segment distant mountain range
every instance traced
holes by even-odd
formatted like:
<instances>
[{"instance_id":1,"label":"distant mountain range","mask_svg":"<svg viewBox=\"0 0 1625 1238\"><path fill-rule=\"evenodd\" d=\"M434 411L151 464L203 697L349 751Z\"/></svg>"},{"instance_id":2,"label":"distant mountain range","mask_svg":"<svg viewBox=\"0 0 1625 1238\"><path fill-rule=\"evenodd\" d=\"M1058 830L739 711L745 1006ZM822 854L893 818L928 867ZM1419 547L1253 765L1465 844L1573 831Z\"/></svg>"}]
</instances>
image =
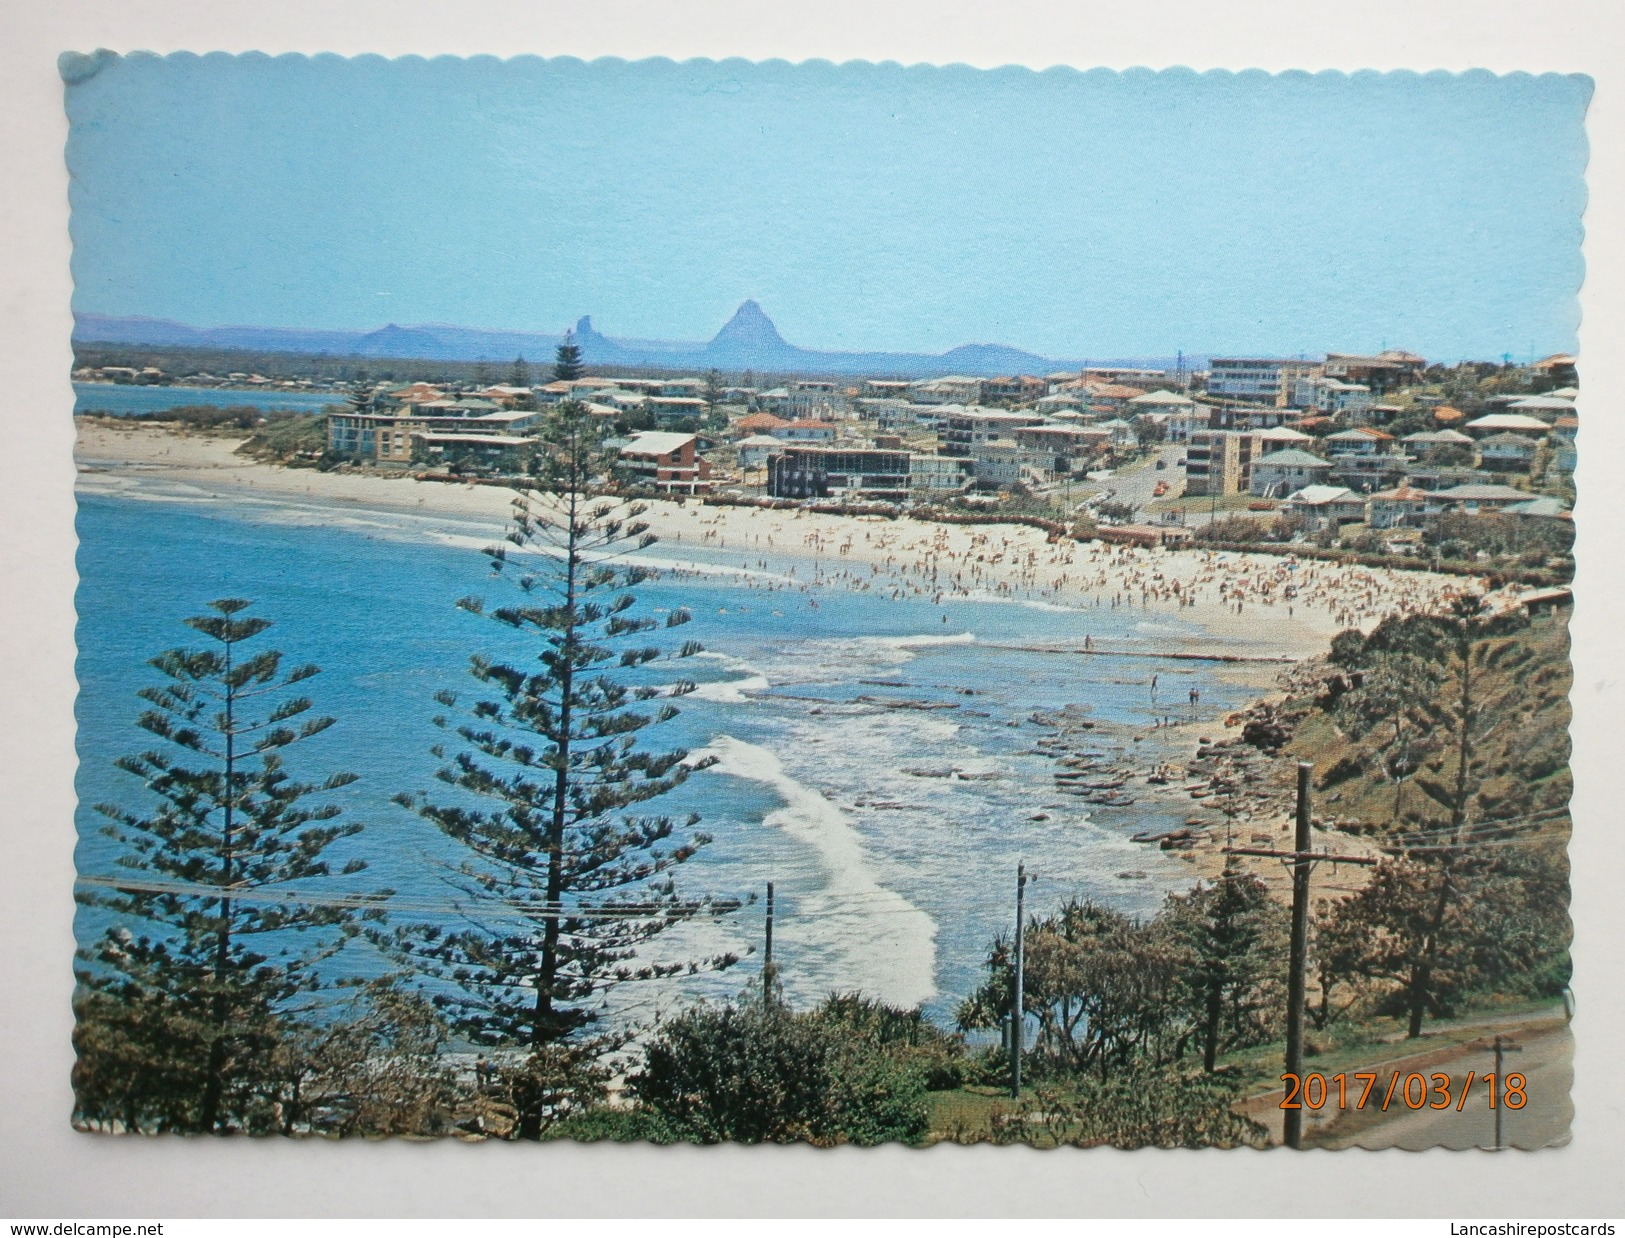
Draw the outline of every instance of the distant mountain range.
<instances>
[{"instance_id":1,"label":"distant mountain range","mask_svg":"<svg viewBox=\"0 0 1625 1238\"><path fill-rule=\"evenodd\" d=\"M1058 360L999 344L964 344L940 355L892 352L841 352L806 349L787 342L757 302L747 299L712 339L704 343L610 338L596 330L589 315L579 319L572 333L587 365L781 373L890 375L909 378L956 373L977 376L1049 372L1091 365L1174 369L1175 358ZM163 319L76 314L74 342L324 354L373 358L507 362L520 355L545 364L566 336L470 328L439 324L403 326L392 323L373 331L330 331L238 326L199 328ZM1185 357L1187 369L1206 362L1204 357Z\"/></svg>"}]
</instances>

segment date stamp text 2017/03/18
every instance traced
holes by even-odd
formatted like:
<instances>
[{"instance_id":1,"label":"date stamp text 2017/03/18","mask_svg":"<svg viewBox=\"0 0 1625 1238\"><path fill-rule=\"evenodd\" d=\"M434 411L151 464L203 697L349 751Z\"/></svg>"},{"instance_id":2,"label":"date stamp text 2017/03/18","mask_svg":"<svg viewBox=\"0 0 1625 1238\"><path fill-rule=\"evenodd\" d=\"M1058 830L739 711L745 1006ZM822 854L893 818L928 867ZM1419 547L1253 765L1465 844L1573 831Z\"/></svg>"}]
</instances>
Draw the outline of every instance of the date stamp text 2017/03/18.
<instances>
[{"instance_id":1,"label":"date stamp text 2017/03/18","mask_svg":"<svg viewBox=\"0 0 1625 1238\"><path fill-rule=\"evenodd\" d=\"M1394 1072L1390 1075L1385 1088L1378 1088L1379 1072L1338 1073L1328 1077L1319 1073L1281 1075L1287 1091L1278 1108L1319 1111L1335 1100L1334 1108L1364 1110L1370 1103L1385 1112L1397 1102L1412 1110L1430 1109L1463 1111L1477 1083L1480 1101L1492 1108L1522 1109L1527 1103L1525 1076L1512 1071L1498 1077L1494 1072L1479 1076L1470 1070L1456 1092L1451 1076L1444 1073Z\"/></svg>"}]
</instances>

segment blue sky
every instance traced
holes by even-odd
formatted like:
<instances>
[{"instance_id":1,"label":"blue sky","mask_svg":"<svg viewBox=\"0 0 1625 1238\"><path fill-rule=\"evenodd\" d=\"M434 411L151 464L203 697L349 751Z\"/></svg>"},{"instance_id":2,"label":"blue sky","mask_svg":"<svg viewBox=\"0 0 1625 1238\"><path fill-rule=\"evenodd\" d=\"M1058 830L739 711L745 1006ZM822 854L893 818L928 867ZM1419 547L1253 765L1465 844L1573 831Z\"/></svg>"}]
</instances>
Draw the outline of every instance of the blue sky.
<instances>
[{"instance_id":1,"label":"blue sky","mask_svg":"<svg viewBox=\"0 0 1625 1238\"><path fill-rule=\"evenodd\" d=\"M1569 351L1576 345L1588 79L1564 76L1213 74L720 62L245 57L129 56L68 87L77 311L171 318L197 325L369 328L395 321L559 332L585 312L611 337L708 339L744 298L757 298L790 341L810 348L940 351L965 342L1000 342L1063 358L1207 352L1292 354L1402 346L1439 359Z\"/></svg>"}]
</instances>

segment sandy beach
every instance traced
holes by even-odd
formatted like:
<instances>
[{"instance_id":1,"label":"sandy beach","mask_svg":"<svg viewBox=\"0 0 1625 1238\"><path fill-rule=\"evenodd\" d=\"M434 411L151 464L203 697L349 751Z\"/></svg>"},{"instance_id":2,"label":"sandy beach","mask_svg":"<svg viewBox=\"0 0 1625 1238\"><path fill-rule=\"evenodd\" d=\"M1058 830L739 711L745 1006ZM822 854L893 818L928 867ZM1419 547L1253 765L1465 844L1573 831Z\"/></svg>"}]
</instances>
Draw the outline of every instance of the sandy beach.
<instances>
[{"instance_id":1,"label":"sandy beach","mask_svg":"<svg viewBox=\"0 0 1625 1238\"><path fill-rule=\"evenodd\" d=\"M901 597L996 597L1075 607L1131 607L1195 624L1242 656L1302 659L1323 652L1333 635L1352 626L1368 630L1390 614L1430 609L1464 585L1460 577L1293 560L1286 556L1136 548L1050 540L1040 531L1018 526L968 526L909 520L860 519L816 513L705 504L692 500L651 503L644 517L669 552L691 546L711 563L732 561L745 570L791 561L799 588L842 587ZM80 418L76 459L84 492L117 494L159 481L223 500L238 495L495 521L505 520L513 497L505 488L362 473L331 473L266 465L235 454L240 439Z\"/></svg>"}]
</instances>

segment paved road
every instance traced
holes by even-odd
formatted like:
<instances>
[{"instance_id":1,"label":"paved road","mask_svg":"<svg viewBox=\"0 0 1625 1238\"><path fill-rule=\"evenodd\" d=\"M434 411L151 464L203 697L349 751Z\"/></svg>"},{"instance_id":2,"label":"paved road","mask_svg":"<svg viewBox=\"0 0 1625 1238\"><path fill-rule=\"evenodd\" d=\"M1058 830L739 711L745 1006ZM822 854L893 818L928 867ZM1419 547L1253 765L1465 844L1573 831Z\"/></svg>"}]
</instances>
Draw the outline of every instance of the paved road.
<instances>
[{"instance_id":1,"label":"paved road","mask_svg":"<svg viewBox=\"0 0 1625 1238\"><path fill-rule=\"evenodd\" d=\"M1462 1110L1408 1109L1395 1098L1385 1115L1373 1105L1324 1128L1324 1134L1311 1135L1313 1146L1336 1148L1357 1146L1369 1149L1490 1148L1495 1146L1495 1113L1489 1107L1481 1076L1494 1070L1493 1051L1486 1042L1478 1040L1444 1062L1419 1067L1418 1073L1428 1076L1435 1072L1449 1073L1451 1098L1458 1099L1469 1070L1475 1073L1474 1085ZM1540 1029L1528 1028L1514 1036L1523 1051L1506 1055L1504 1070L1525 1075L1527 1103L1522 1109L1501 1108L1502 1146L1530 1149L1567 1143L1572 1115L1572 1036L1565 1025ZM1379 1084L1386 1086L1386 1074Z\"/></svg>"},{"instance_id":2,"label":"paved road","mask_svg":"<svg viewBox=\"0 0 1625 1238\"><path fill-rule=\"evenodd\" d=\"M1154 489L1158 482L1165 480L1176 493L1183 485L1184 472L1176 466L1186 452L1183 444L1161 446L1156 456L1100 482L1075 483L1071 490L1079 502L1090 492L1096 492L1113 502L1134 504L1138 519L1146 518L1144 508L1152 501ZM1165 469L1157 470L1154 461L1159 458L1165 462ZM1056 492L1065 493L1065 486L1054 488Z\"/></svg>"}]
</instances>

